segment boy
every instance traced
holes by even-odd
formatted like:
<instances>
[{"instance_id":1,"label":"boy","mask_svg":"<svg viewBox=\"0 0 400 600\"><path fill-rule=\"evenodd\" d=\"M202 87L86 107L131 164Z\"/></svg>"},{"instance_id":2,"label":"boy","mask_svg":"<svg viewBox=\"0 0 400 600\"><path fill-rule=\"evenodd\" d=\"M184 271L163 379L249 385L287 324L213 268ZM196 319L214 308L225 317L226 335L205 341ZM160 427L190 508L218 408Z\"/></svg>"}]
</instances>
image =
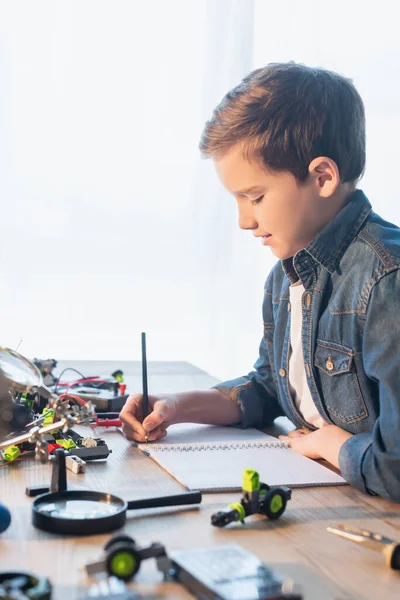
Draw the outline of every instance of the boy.
<instances>
[{"instance_id":1,"label":"boy","mask_svg":"<svg viewBox=\"0 0 400 600\"><path fill-rule=\"evenodd\" d=\"M287 415L298 429L284 437L294 450L311 458L323 458L336 465L351 484L368 493L400 502L400 379L398 375L400 351L400 230L374 213L366 196L355 187L365 168L365 120L362 100L351 82L339 74L294 63L271 64L250 74L222 100L205 127L200 146L203 155L212 158L222 183L237 199L240 228L249 230L280 259L266 280L263 307L264 333L253 372L237 379L221 383L211 390L149 397L151 412L142 424L140 395L130 396L121 414L126 437L143 442L148 431L150 441L164 437L169 423L188 422L264 427L280 415Z\"/></svg>"}]
</instances>

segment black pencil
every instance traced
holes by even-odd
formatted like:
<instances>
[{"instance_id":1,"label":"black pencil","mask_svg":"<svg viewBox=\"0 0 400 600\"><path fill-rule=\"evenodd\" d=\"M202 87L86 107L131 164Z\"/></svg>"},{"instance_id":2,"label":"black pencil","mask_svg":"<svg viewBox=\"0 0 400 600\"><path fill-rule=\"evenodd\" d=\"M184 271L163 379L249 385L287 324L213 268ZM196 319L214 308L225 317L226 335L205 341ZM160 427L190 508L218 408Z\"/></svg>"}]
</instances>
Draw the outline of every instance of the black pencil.
<instances>
[{"instance_id":1,"label":"black pencil","mask_svg":"<svg viewBox=\"0 0 400 600\"><path fill-rule=\"evenodd\" d=\"M147 373L147 369L146 346L146 335L143 331L141 335L142 353L142 379L143 395L142 400L143 422L148 415L148 396ZM146 433L145 440L147 444L148 441L148 437Z\"/></svg>"}]
</instances>

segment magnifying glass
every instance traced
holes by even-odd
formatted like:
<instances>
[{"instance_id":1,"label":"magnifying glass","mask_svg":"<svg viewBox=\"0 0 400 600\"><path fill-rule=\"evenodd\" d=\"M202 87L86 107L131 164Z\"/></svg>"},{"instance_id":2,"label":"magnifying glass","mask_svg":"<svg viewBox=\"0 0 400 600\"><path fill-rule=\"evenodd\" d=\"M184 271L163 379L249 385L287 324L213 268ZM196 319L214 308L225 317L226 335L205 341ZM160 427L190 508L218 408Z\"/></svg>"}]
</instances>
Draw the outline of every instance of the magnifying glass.
<instances>
[{"instance_id":1,"label":"magnifying glass","mask_svg":"<svg viewBox=\"0 0 400 600\"><path fill-rule=\"evenodd\" d=\"M54 472L60 484L58 490L38 496L34 501L32 507L32 522L35 527L49 532L73 535L80 535L103 534L119 528L125 524L127 510L147 508L197 504L201 502L202 497L199 491L186 492L178 495L141 499L128 502L112 494L93 491L77 490L66 490L65 450L57 449L54 454L56 463L53 467L52 483L55 490Z\"/></svg>"},{"instance_id":2,"label":"magnifying glass","mask_svg":"<svg viewBox=\"0 0 400 600\"><path fill-rule=\"evenodd\" d=\"M30 361L20 354L8 348L0 346L0 440L5 436L14 431L21 432L31 419L31 415L29 410L25 405L17 403L13 401L13 394L31 393L35 393L40 390L40 394L45 397L52 394L43 384L42 376L38 368Z\"/></svg>"},{"instance_id":3,"label":"magnifying glass","mask_svg":"<svg viewBox=\"0 0 400 600\"><path fill-rule=\"evenodd\" d=\"M35 392L43 383L42 376L38 368L30 361L20 354L8 348L0 347L0 397L4 391L14 391L20 393L28 393Z\"/></svg>"}]
</instances>

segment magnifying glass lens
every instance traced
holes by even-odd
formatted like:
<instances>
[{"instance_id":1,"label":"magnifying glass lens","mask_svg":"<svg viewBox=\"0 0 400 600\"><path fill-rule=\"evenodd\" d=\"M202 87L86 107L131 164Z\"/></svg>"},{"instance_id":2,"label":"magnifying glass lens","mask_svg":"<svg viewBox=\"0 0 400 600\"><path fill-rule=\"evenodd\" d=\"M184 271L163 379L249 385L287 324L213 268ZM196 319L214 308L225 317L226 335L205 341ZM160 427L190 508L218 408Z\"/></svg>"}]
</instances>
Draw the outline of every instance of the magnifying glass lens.
<instances>
[{"instance_id":1,"label":"magnifying glass lens","mask_svg":"<svg viewBox=\"0 0 400 600\"><path fill-rule=\"evenodd\" d=\"M72 500L70 501L62 501L45 503L38 508L39 513L49 516L64 519L90 519L99 518L115 514L119 511L121 507L112 503L106 503L87 500Z\"/></svg>"},{"instance_id":2,"label":"magnifying glass lens","mask_svg":"<svg viewBox=\"0 0 400 600\"><path fill-rule=\"evenodd\" d=\"M0 347L0 376L13 383L26 387L40 386L41 382L41 377L40 373L34 364L21 355L7 348Z\"/></svg>"},{"instance_id":3,"label":"magnifying glass lens","mask_svg":"<svg viewBox=\"0 0 400 600\"><path fill-rule=\"evenodd\" d=\"M111 531L122 526L125 522L126 517L127 503L119 497L109 494L92 491L68 490L41 495L37 497L32 506L32 521L35 526L43 530L73 535L87 535Z\"/></svg>"}]
</instances>

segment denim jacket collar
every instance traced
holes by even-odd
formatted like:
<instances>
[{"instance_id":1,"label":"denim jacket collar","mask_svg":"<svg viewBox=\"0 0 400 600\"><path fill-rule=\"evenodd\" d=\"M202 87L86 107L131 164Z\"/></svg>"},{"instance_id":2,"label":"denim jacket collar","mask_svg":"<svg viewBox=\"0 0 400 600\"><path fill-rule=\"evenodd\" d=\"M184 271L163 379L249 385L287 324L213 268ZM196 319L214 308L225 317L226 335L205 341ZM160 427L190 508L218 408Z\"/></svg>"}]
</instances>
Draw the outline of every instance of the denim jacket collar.
<instances>
[{"instance_id":1,"label":"denim jacket collar","mask_svg":"<svg viewBox=\"0 0 400 600\"><path fill-rule=\"evenodd\" d=\"M369 215L372 209L371 205L364 193L360 190L356 190L342 209L310 243L307 247L297 253L294 258L286 259L282 261L282 266L284 271L291 281L296 281L298 278L298 269L296 269L297 264L303 263L307 261L307 255L311 257L331 274L336 270L342 257L358 232Z\"/></svg>"}]
</instances>

